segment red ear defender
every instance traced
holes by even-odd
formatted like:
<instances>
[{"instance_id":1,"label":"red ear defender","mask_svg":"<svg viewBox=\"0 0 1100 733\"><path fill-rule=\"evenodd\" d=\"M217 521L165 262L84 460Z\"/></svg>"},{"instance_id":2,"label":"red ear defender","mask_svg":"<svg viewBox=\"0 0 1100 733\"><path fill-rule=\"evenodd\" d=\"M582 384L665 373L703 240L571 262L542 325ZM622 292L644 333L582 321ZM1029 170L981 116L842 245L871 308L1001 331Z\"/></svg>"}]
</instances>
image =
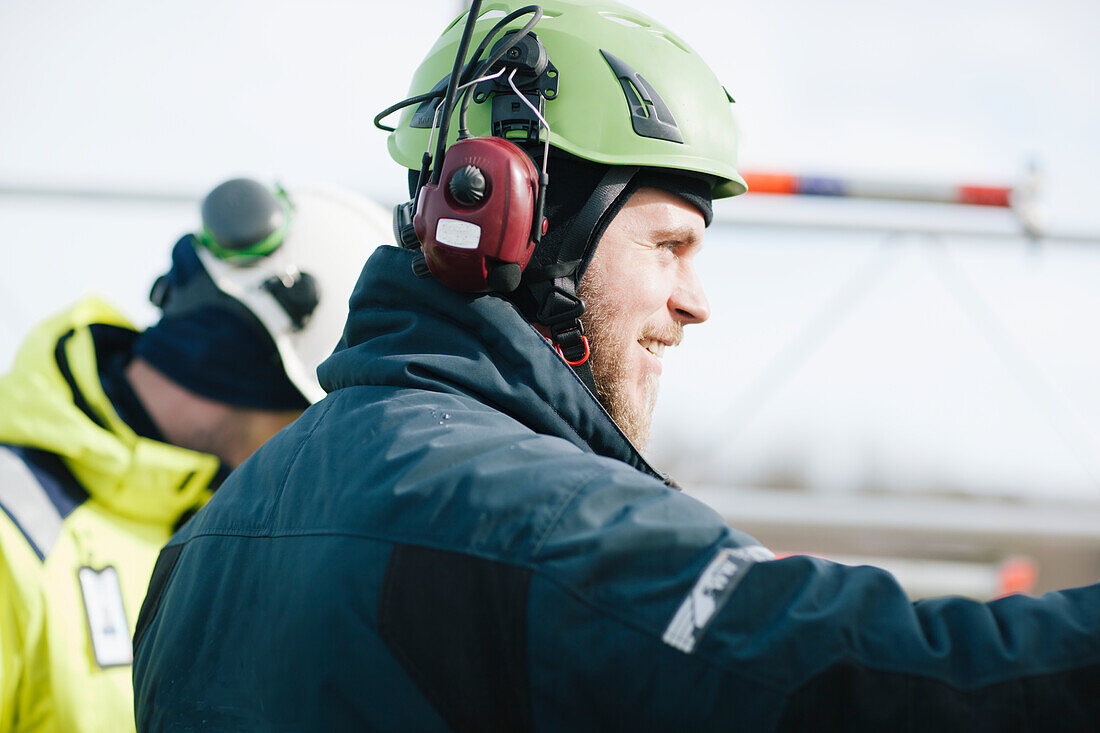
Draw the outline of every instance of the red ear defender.
<instances>
[{"instance_id":1,"label":"red ear defender","mask_svg":"<svg viewBox=\"0 0 1100 733\"><path fill-rule=\"evenodd\" d=\"M438 184L425 183L420 192L413 224L429 270L442 283L454 289L467 292L499 291L508 293L518 287L523 270L530 259L536 244L534 222L538 193L539 172L528 155L513 143L498 137L477 137L457 141L447 151ZM539 226L545 230L545 219Z\"/></svg>"}]
</instances>

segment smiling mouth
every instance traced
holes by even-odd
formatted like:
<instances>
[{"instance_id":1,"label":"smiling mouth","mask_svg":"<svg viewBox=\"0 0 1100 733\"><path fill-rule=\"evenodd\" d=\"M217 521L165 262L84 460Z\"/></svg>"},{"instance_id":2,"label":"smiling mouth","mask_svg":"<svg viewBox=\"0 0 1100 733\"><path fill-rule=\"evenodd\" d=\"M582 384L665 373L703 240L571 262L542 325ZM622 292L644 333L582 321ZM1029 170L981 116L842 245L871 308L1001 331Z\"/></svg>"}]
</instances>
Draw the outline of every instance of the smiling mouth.
<instances>
[{"instance_id":1,"label":"smiling mouth","mask_svg":"<svg viewBox=\"0 0 1100 733\"><path fill-rule=\"evenodd\" d=\"M651 339L639 339L638 342L644 349L659 359L663 357L667 344L663 342Z\"/></svg>"}]
</instances>

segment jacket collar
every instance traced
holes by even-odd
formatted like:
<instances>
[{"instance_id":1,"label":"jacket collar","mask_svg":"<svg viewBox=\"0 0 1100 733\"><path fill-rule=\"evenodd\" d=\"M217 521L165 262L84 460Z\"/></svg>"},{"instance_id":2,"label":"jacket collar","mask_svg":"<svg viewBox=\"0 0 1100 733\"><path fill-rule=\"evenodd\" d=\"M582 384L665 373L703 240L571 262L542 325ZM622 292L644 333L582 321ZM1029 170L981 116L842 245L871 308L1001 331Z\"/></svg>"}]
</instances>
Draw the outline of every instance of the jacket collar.
<instances>
[{"instance_id":1,"label":"jacket collar","mask_svg":"<svg viewBox=\"0 0 1100 733\"><path fill-rule=\"evenodd\" d=\"M0 415L0 441L41 449L57 454L92 498L119 514L147 521L174 523L183 513L204 503L220 464L217 458L137 435L116 413L100 382L91 324L104 324L122 328L133 328L119 313L101 301L91 298L40 326L30 335L18 354L12 372L0 379L0 402L5 408Z\"/></svg>"},{"instance_id":2,"label":"jacket collar","mask_svg":"<svg viewBox=\"0 0 1100 733\"><path fill-rule=\"evenodd\" d=\"M581 449L621 461L661 480L667 480L650 466L564 360L509 302L495 295L472 295L450 290L431 277L421 278L412 272L415 253L384 245L369 258L351 298L349 317L342 340L333 355L318 369L321 385L328 391L358 385L405 387L468 395L541 433L563 438Z\"/></svg>"}]
</instances>

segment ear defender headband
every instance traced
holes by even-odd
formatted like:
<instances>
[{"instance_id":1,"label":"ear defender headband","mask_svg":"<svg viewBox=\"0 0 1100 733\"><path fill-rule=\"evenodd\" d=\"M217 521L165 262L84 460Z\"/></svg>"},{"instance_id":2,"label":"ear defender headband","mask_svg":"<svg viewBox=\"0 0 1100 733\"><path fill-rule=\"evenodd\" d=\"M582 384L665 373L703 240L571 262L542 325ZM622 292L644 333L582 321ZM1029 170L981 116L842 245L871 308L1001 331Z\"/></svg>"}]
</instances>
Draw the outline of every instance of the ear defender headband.
<instances>
[{"instance_id":1,"label":"ear defender headband","mask_svg":"<svg viewBox=\"0 0 1100 733\"><path fill-rule=\"evenodd\" d=\"M401 102L380 114L376 120L407 105L420 102L413 124L431 127L429 149L435 141L434 151L425 152L412 200L395 210L395 235L403 247L421 249L427 269L443 284L464 292L511 292L519 285L522 274L547 225L543 215L550 133L541 111L545 100L557 94L557 72L537 37L530 32L542 17L542 9L532 5L512 12L496 23L465 64L466 53L482 2L474 0L469 11L451 74L427 94ZM465 117L471 100L482 104L492 95L493 137L470 137ZM531 158L516 144L538 143L544 127L542 168L537 170ZM458 142L445 149L451 118L461 93ZM528 14L533 16L522 29L505 32L483 60L482 56L507 24Z\"/></svg>"},{"instance_id":2,"label":"ear defender headband","mask_svg":"<svg viewBox=\"0 0 1100 733\"><path fill-rule=\"evenodd\" d=\"M466 53L480 9L480 0L471 2L451 74L440 81L430 92L407 99L382 111L374 120L378 127L391 130L379 121L400 108L419 103L411 125L431 128L428 147L435 149L424 153L412 200L394 208L394 232L399 245L423 252L415 266L419 275L428 272L445 285L459 291L513 293L520 285L524 271L549 224L544 215L548 173L550 128L543 114L544 104L558 95L559 73L532 29L542 18L542 9L534 4L511 12L494 25L465 64ZM579 320L584 308L571 282L552 275L540 290L537 320L550 328L554 345L571 366L578 367L587 361L590 351ZM466 121L470 100L480 104L492 98L491 137L470 137ZM449 149L444 146L460 91L458 140ZM521 29L504 32L483 61L482 56L506 25L526 15L533 16ZM541 168L519 145L535 146L542 141Z\"/></svg>"}]
</instances>

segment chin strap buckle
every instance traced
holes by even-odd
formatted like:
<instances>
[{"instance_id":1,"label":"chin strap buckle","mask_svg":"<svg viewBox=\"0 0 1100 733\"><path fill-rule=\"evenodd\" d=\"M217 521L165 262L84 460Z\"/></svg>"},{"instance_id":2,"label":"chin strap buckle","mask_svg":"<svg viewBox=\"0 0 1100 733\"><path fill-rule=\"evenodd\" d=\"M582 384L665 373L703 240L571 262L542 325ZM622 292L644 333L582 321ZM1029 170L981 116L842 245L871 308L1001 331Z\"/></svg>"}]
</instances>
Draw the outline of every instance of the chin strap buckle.
<instances>
[{"instance_id":1,"label":"chin strap buckle","mask_svg":"<svg viewBox=\"0 0 1100 733\"><path fill-rule=\"evenodd\" d=\"M576 367L586 363L590 356L590 345L579 320L575 320L567 327L560 330L556 328L552 330L552 342L559 355L572 367Z\"/></svg>"}]
</instances>

